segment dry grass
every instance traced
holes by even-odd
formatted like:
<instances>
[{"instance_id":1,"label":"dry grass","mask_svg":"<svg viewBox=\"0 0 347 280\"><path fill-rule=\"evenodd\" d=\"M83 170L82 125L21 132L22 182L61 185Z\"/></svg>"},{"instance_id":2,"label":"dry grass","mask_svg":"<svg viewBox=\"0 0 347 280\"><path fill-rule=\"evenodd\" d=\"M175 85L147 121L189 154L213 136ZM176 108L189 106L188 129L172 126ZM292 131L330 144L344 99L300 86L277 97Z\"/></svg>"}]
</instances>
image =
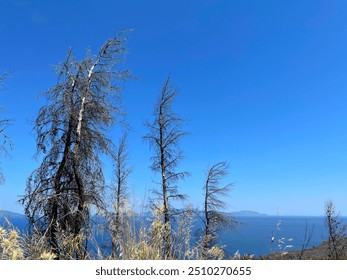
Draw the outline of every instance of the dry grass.
<instances>
[{"instance_id":1,"label":"dry grass","mask_svg":"<svg viewBox=\"0 0 347 280\"><path fill-rule=\"evenodd\" d=\"M117 240L118 252L116 255L105 255L104 250L101 249L96 241L90 241L96 250L96 254L83 256L86 259L110 259L133 260L161 260L163 255L164 243L165 225L162 221L162 214L160 210L153 211L153 218L149 221L140 221L132 209L126 208L122 214L121 225L122 230ZM24 236L9 223L7 227L0 227L0 259L7 260L18 260L22 259L33 260L51 260L56 258L48 246L49 243L45 234L35 230L29 235ZM202 240L193 243L192 239L193 211L186 209L179 218L172 236L171 259L202 259L202 254L203 244ZM60 247L60 254L59 259L75 259L76 248L80 248L80 244L85 239L83 235L71 236L62 234L59 241ZM223 246L214 246L207 251L208 259L224 259L225 257Z\"/></svg>"},{"instance_id":2,"label":"dry grass","mask_svg":"<svg viewBox=\"0 0 347 280\"><path fill-rule=\"evenodd\" d=\"M24 258L23 242L23 238L20 235L17 229L13 228L7 229L3 227L0 227L0 259L3 260L19 260Z\"/></svg>"},{"instance_id":3,"label":"dry grass","mask_svg":"<svg viewBox=\"0 0 347 280\"><path fill-rule=\"evenodd\" d=\"M128 208L124 208L121 217L121 230L116 241L118 250L116 255L111 254L107 256L103 255L101 249L97 247L98 254L97 258L102 259L140 260L159 260L163 259L165 226L162 220L162 212L160 207L153 211L153 218L149 221L140 221L132 209ZM203 241L195 242L192 239L193 215L193 211L188 207L179 217L177 225L172 232L172 243L170 255L172 259L178 259L182 260L189 259L201 259ZM225 259L224 246L215 246L208 250L209 259Z\"/></svg>"}]
</instances>

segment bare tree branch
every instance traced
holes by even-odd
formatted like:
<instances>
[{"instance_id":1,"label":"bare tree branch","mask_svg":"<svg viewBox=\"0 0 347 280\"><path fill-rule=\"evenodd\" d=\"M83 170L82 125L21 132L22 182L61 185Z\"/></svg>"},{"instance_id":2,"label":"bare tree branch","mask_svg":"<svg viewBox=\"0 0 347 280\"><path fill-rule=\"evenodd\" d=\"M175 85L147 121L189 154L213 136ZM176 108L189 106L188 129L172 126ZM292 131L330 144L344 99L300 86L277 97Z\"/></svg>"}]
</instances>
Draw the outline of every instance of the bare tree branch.
<instances>
[{"instance_id":1,"label":"bare tree branch","mask_svg":"<svg viewBox=\"0 0 347 280\"><path fill-rule=\"evenodd\" d=\"M6 146L12 147L12 143L10 137L5 133L5 129L11 124L12 120L8 119L0 119L0 165L2 160L2 155L7 155L8 150L7 150ZM3 175L1 168L0 170L0 184L2 184L6 181L5 180L4 173ZM4 74L0 76L0 89L1 89L3 81L4 81L7 75L8 74ZM2 113L3 109L4 108L0 106L0 113Z\"/></svg>"}]
</instances>

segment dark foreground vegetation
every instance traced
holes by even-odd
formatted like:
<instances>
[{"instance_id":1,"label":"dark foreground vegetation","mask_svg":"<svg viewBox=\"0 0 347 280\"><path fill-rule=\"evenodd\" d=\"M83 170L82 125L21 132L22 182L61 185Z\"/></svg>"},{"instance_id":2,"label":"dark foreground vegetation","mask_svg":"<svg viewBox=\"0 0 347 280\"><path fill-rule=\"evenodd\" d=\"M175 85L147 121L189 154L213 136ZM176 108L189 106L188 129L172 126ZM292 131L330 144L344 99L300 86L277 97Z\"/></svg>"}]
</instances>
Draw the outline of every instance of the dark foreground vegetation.
<instances>
[{"instance_id":1,"label":"dark foreground vegetation","mask_svg":"<svg viewBox=\"0 0 347 280\"><path fill-rule=\"evenodd\" d=\"M272 253L268 255L259 257L260 259L269 260L330 260L335 258L329 253L329 249L330 245L328 240L322 243L321 245L317 246L304 250L296 250L279 253ZM347 238L342 238L340 241L341 245L337 248L340 253L336 258L342 260L347 260L347 248L346 246L347 242Z\"/></svg>"}]
</instances>

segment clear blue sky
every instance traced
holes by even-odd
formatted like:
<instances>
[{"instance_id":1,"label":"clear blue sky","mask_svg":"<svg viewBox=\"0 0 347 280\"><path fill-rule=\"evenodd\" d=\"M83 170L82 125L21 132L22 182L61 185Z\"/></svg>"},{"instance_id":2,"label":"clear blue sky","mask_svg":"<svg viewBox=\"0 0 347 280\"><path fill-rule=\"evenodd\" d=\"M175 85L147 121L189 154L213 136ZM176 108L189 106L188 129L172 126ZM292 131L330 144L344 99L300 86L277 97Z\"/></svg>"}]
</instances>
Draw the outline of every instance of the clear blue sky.
<instances>
[{"instance_id":1,"label":"clear blue sky","mask_svg":"<svg viewBox=\"0 0 347 280\"><path fill-rule=\"evenodd\" d=\"M37 95L55 85L56 76L51 66L63 61L69 46L78 57L83 58L87 46L96 52L103 42L123 29L133 28L128 45L127 65L139 79L127 83L123 92L129 123L133 129L129 136L129 152L134 171L129 180L129 192L137 204L144 201L155 177L149 169L151 153L141 138L148 132L142 123L152 117L153 104L166 77L170 74L174 83L180 90L174 110L189 121L182 127L190 133L180 144L186 155L179 168L193 175L180 185L180 191L189 195L189 201L196 205L201 205L204 171L208 165L222 160L230 163L230 173L225 182L235 182L229 201L230 211L249 209L272 215L322 215L326 199L332 199L343 215L347 215L347 4L345 0L278 1L211 1L204 0L194 1L105 1L56 1L0 0L0 73L12 71L0 93L0 104L7 110L1 117L13 117L14 123L6 132L12 138L14 147L0 165L8 181L0 187L0 209L23 212L16 199L25 191L26 178L41 163L34 160L35 136L31 131L33 122L45 100L37 99Z\"/></svg>"}]
</instances>

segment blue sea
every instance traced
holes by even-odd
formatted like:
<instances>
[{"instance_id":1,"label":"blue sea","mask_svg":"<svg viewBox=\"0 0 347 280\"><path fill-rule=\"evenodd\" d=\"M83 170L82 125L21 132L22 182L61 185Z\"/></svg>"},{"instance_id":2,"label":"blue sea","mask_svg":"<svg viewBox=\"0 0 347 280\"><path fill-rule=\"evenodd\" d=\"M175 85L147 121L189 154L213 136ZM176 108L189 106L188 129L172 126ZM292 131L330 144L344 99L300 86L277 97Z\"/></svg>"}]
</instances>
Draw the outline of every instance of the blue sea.
<instances>
[{"instance_id":1,"label":"blue sea","mask_svg":"<svg viewBox=\"0 0 347 280\"><path fill-rule=\"evenodd\" d=\"M222 244L226 245L225 250L230 254L234 254L237 250L241 255L248 254L252 254L258 257L259 256L268 254L272 252L282 252L292 250L301 250L305 237L305 229L307 224L307 234L310 229L313 233L307 248L319 245L328 238L323 217L282 216L284 217L272 216L265 216L263 217L238 217L237 219L240 223L240 224L235 231L222 232L219 234L221 243ZM343 223L347 223L347 218L342 218Z\"/></svg>"}]
</instances>

